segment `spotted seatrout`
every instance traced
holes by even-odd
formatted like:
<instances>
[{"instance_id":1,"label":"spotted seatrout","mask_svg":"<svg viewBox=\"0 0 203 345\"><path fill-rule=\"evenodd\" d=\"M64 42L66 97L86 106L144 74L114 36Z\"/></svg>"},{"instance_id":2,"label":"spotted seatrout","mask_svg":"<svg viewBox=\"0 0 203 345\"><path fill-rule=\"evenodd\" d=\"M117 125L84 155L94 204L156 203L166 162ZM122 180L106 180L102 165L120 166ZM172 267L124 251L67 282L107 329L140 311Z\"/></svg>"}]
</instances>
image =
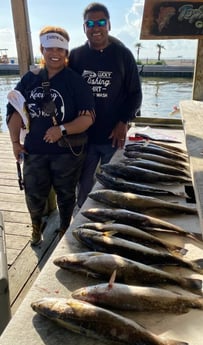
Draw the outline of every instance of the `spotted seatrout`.
<instances>
[{"instance_id":1,"label":"spotted seatrout","mask_svg":"<svg viewBox=\"0 0 203 345\"><path fill-rule=\"evenodd\" d=\"M65 328L73 332L79 333L83 335L97 339L108 344L116 345L188 345L187 342L162 338L154 334L132 320L100 307L95 306L89 303L71 298L67 299L63 298L54 298L48 297L31 303L32 309L41 315L50 319Z\"/></svg>"},{"instance_id":2,"label":"spotted seatrout","mask_svg":"<svg viewBox=\"0 0 203 345\"><path fill-rule=\"evenodd\" d=\"M104 189L102 190L97 190L90 192L89 197L94 200L105 204L111 207L127 209L136 212L142 212L146 214L163 216L165 214L196 214L197 212L196 207L190 207L186 205L169 202L153 197L124 192L117 191L108 189Z\"/></svg>"},{"instance_id":3,"label":"spotted seatrout","mask_svg":"<svg viewBox=\"0 0 203 345\"><path fill-rule=\"evenodd\" d=\"M135 227L124 224L114 223L107 223L107 224L96 222L94 223L84 223L78 226L77 228L83 228L90 229L98 231L103 232L103 233L108 232L112 233L115 237L123 238L127 240L140 243L146 245L154 245L163 248L167 249L170 252L179 253L183 255L186 254L187 250L181 247L166 241L151 234Z\"/></svg>"},{"instance_id":4,"label":"spotted seatrout","mask_svg":"<svg viewBox=\"0 0 203 345\"><path fill-rule=\"evenodd\" d=\"M121 255L129 259L144 263L150 265L177 266L190 269L203 275L203 259L201 258L196 260L190 261L178 256L170 254L170 253L157 250L145 246L134 242L115 237L110 233L102 233L98 231L88 229L76 228L72 232L76 239L85 245L92 250L109 253Z\"/></svg>"},{"instance_id":5,"label":"spotted seatrout","mask_svg":"<svg viewBox=\"0 0 203 345\"><path fill-rule=\"evenodd\" d=\"M157 285L174 285L196 293L201 294L202 284L202 280L189 278L178 276L150 266L123 257L119 255L96 252L86 252L82 253L73 253L59 257L54 259L54 264L60 268L74 272L81 273L96 278L108 280L114 271L116 270L116 277L117 281L127 284L142 285L146 285L150 286Z\"/></svg>"},{"instance_id":6,"label":"spotted seatrout","mask_svg":"<svg viewBox=\"0 0 203 345\"><path fill-rule=\"evenodd\" d=\"M185 169L185 168L189 168L189 166L187 162L182 162L184 161L177 160L156 154L147 153L136 151L124 151L124 156L129 158L131 159L135 159L139 158L153 161L171 165L174 166Z\"/></svg>"},{"instance_id":7,"label":"spotted seatrout","mask_svg":"<svg viewBox=\"0 0 203 345\"><path fill-rule=\"evenodd\" d=\"M146 184L141 183L143 184L127 181L129 180L118 177L115 177L110 174L108 174L103 172L101 173L96 173L96 177L97 179L105 188L110 189L126 192L130 192L139 194L144 195L155 196L159 197L160 196L176 196L184 198L188 197L186 193L182 192L173 192L166 189L162 189L150 186Z\"/></svg>"},{"instance_id":8,"label":"spotted seatrout","mask_svg":"<svg viewBox=\"0 0 203 345\"><path fill-rule=\"evenodd\" d=\"M128 151L135 151L153 154L155 154L169 158L174 160L188 162L188 157L186 154L179 152L175 152L174 150L167 148L162 147L156 144L148 143L133 143L135 144L130 144L125 146L125 150Z\"/></svg>"},{"instance_id":9,"label":"spotted seatrout","mask_svg":"<svg viewBox=\"0 0 203 345\"><path fill-rule=\"evenodd\" d=\"M71 297L81 300L103 307L124 310L146 311L176 313L184 313L188 312L190 308L194 308L203 309L203 298L196 295L185 295L178 293L172 292L168 290L155 287L146 287L122 284L118 283L104 283L81 288L72 292Z\"/></svg>"},{"instance_id":10,"label":"spotted seatrout","mask_svg":"<svg viewBox=\"0 0 203 345\"><path fill-rule=\"evenodd\" d=\"M182 183L191 184L191 178L183 175L183 174L176 175L168 173L161 172L154 169L157 164L149 163L144 165L141 161L133 165L125 165L121 163L113 163L103 164L100 169L106 173L116 177L120 177L132 182L143 183L153 183L151 184L158 183Z\"/></svg>"},{"instance_id":11,"label":"spotted seatrout","mask_svg":"<svg viewBox=\"0 0 203 345\"><path fill-rule=\"evenodd\" d=\"M136 226L146 231L155 229L154 230L158 229L160 230L174 232L179 235L193 238L193 239L197 241L196 234L189 233L181 227L166 221L162 220L159 218L154 217L140 213L121 208L90 208L82 211L82 215L91 220L97 222L113 222L120 223L128 225Z\"/></svg>"}]
</instances>

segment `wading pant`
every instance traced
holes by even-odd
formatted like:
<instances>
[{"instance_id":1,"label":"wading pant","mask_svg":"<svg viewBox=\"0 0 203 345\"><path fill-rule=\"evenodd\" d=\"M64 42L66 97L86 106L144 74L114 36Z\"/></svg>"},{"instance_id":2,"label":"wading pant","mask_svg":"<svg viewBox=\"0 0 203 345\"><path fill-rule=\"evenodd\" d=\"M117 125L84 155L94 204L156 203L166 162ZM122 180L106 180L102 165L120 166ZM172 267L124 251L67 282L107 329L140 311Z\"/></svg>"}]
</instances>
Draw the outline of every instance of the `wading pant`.
<instances>
[{"instance_id":1,"label":"wading pant","mask_svg":"<svg viewBox=\"0 0 203 345\"><path fill-rule=\"evenodd\" d=\"M88 146L87 153L84 164L82 170L81 176L79 181L78 188L77 204L80 208L84 202L85 201L95 182L95 173L98 165L107 164L111 159L117 149L110 144L100 145L93 144L89 144Z\"/></svg>"},{"instance_id":2,"label":"wading pant","mask_svg":"<svg viewBox=\"0 0 203 345\"><path fill-rule=\"evenodd\" d=\"M84 152L78 156L76 156L71 153L66 153L64 154L46 154L42 155L36 154L25 155L23 171L24 177L25 195L27 206L31 216L32 224L40 225L42 220L43 213L48 195L52 185L56 193L57 202L60 218L60 229L66 230L69 225L75 203L75 192L81 171L82 166L85 156Z\"/></svg>"}]
</instances>

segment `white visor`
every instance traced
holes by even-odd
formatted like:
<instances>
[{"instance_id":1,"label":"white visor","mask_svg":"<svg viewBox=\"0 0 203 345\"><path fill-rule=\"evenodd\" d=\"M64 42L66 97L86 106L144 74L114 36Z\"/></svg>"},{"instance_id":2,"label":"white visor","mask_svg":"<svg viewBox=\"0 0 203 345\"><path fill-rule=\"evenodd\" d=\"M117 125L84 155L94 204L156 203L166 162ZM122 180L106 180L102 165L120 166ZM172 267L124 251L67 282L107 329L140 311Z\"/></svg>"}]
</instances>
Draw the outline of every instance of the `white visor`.
<instances>
[{"instance_id":1,"label":"white visor","mask_svg":"<svg viewBox=\"0 0 203 345\"><path fill-rule=\"evenodd\" d=\"M61 35L57 33L48 33L41 36L40 37L40 41L41 45L45 48L53 48L57 47L58 48L62 48L66 50L68 50L68 41Z\"/></svg>"}]
</instances>

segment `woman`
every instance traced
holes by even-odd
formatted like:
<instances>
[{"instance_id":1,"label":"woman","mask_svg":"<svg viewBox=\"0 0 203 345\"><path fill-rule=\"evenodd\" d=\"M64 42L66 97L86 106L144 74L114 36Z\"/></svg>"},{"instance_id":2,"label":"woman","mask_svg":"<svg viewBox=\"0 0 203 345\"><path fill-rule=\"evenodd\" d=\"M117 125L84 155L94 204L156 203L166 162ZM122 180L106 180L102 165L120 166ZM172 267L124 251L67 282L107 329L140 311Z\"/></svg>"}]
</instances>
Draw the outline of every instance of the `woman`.
<instances>
[{"instance_id":1,"label":"woman","mask_svg":"<svg viewBox=\"0 0 203 345\"><path fill-rule=\"evenodd\" d=\"M24 160L23 173L25 194L27 206L30 213L32 224L32 232L31 245L38 245L42 239L42 217L47 198L52 184L56 193L60 219L60 236L64 234L69 225L75 203L75 190L85 156L86 137L84 133L94 123L94 101L91 91L82 77L67 67L69 37L67 32L59 27L46 26L40 33L40 49L44 59L44 67L37 72L29 72L25 74L16 87L25 99L25 103L29 119L29 130L25 137L24 146L20 142L20 133L22 125L22 118L15 108L9 102L7 108L7 121L15 157L18 161L20 156L24 152ZM76 140L74 134L78 134Z\"/></svg>"}]
</instances>

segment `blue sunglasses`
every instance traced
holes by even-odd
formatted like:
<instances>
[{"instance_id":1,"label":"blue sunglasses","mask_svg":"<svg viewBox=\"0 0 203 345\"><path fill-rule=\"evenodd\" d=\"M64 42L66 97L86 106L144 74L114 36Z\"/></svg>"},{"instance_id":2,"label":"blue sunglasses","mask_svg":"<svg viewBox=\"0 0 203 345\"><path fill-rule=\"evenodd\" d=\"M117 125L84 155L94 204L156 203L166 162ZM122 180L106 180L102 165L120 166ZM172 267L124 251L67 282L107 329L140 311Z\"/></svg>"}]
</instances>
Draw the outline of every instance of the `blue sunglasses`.
<instances>
[{"instance_id":1,"label":"blue sunglasses","mask_svg":"<svg viewBox=\"0 0 203 345\"><path fill-rule=\"evenodd\" d=\"M92 28L96 26L96 25L100 27L105 27L107 24L107 20L105 19L101 19L96 21L92 20L87 20L85 23L86 27L88 28Z\"/></svg>"}]
</instances>

